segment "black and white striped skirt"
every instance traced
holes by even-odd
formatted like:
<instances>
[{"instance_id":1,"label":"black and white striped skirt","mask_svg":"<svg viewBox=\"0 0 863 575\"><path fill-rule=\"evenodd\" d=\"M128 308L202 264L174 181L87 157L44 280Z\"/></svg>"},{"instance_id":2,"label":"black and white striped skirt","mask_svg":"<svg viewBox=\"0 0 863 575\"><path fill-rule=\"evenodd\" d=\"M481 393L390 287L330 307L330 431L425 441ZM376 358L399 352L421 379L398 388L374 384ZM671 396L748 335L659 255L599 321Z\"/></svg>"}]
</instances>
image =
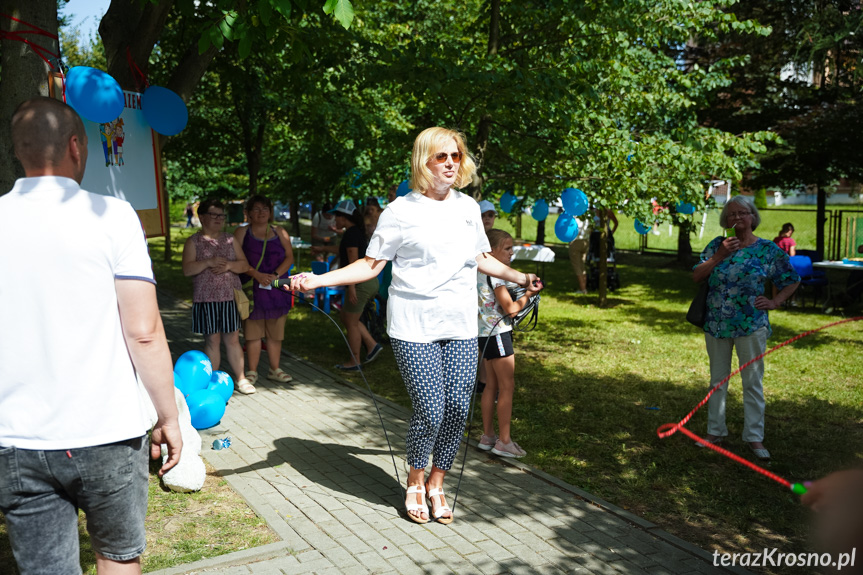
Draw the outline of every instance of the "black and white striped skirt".
<instances>
[{"instance_id":1,"label":"black and white striped skirt","mask_svg":"<svg viewBox=\"0 0 863 575\"><path fill-rule=\"evenodd\" d=\"M197 302L193 304L192 331L199 334L206 335L217 333L230 333L239 330L241 323L235 300L220 302Z\"/></svg>"}]
</instances>

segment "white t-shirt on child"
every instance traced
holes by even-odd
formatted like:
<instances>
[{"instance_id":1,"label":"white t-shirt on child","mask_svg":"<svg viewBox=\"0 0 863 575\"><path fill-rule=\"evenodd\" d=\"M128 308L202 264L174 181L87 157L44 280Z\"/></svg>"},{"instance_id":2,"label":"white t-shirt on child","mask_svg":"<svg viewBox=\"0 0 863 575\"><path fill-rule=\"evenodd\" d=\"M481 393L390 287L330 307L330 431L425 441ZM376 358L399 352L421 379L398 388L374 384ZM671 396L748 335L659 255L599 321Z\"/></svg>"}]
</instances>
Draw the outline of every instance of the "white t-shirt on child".
<instances>
[{"instance_id":1,"label":"white t-shirt on child","mask_svg":"<svg viewBox=\"0 0 863 575\"><path fill-rule=\"evenodd\" d=\"M516 286L502 279L491 277L491 289L488 284L489 276L481 272L477 272L477 283L479 310L478 319L478 336L483 337L488 337L512 331L511 321L508 317L501 320L505 315L502 309L498 304L494 291L501 286Z\"/></svg>"},{"instance_id":2,"label":"white t-shirt on child","mask_svg":"<svg viewBox=\"0 0 863 575\"><path fill-rule=\"evenodd\" d=\"M448 198L442 201L430 199L418 192L412 192L391 202L381 215L365 255L378 260L392 260L393 268L387 309L388 335L393 338L418 343L426 343L448 339L469 339L477 336L477 290L476 286L477 256L491 251L482 223L479 205L471 197L452 189Z\"/></svg>"}]
</instances>

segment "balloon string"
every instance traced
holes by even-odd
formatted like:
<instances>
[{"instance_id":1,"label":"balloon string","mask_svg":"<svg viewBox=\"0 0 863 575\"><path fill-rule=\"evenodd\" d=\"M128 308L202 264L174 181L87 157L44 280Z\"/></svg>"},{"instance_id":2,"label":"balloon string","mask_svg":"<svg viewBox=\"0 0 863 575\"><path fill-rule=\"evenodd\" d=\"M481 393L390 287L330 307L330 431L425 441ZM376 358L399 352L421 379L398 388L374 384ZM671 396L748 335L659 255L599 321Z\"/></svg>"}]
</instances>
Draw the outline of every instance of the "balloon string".
<instances>
[{"instance_id":1,"label":"balloon string","mask_svg":"<svg viewBox=\"0 0 863 575\"><path fill-rule=\"evenodd\" d=\"M14 21L31 28L33 30L0 31L0 39L5 39L24 43L30 47L36 55L40 57L44 62L53 68L55 67L62 72L59 62L60 54L52 52L48 49L33 42L22 36L29 34L44 36L54 40L59 40L58 36L40 28L30 23L8 15L4 13L0 13L0 17ZM57 64L52 63L53 59ZM48 56L52 57L50 60Z\"/></svg>"},{"instance_id":2,"label":"balloon string","mask_svg":"<svg viewBox=\"0 0 863 575\"><path fill-rule=\"evenodd\" d=\"M132 57L130 48L127 45L126 52L127 60L130 70L135 81L139 92L145 91L149 84L148 78L136 63ZM144 90L140 90L143 84Z\"/></svg>"},{"instance_id":3,"label":"balloon string","mask_svg":"<svg viewBox=\"0 0 863 575\"><path fill-rule=\"evenodd\" d=\"M663 439L670 436L679 431L696 441L701 445L722 454L791 489L793 485L788 481L773 473L714 444L701 438L683 426L690 421L696 412L706 404L715 391L725 384L734 376L753 363L760 360L767 355L798 340L825 329L846 323L863 320L863 316L858 316L837 321L797 335L775 346L749 361L745 363L711 388L707 395L699 402L693 410L677 423L667 423L660 426L657 430L657 435Z\"/></svg>"},{"instance_id":4,"label":"balloon string","mask_svg":"<svg viewBox=\"0 0 863 575\"><path fill-rule=\"evenodd\" d=\"M59 39L58 36L51 33L33 24L8 15L4 13L0 13L0 17L3 17L7 19L12 20L19 23L34 29L31 31L10 32L13 34L22 33L33 33L45 36L55 40Z\"/></svg>"}]
</instances>

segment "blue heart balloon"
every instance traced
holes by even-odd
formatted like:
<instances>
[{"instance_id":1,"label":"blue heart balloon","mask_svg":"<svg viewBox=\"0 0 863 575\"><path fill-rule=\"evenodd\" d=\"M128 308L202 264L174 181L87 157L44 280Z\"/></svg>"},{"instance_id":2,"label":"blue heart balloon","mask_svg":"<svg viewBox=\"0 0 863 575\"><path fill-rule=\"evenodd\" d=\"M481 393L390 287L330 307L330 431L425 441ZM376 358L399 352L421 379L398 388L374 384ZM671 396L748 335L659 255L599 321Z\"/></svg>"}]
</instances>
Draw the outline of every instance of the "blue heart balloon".
<instances>
[{"instance_id":1,"label":"blue heart balloon","mask_svg":"<svg viewBox=\"0 0 863 575\"><path fill-rule=\"evenodd\" d=\"M229 401L234 391L234 383L229 374L223 371L213 371L210 383L206 389L215 391L227 402Z\"/></svg>"},{"instance_id":2,"label":"blue heart balloon","mask_svg":"<svg viewBox=\"0 0 863 575\"><path fill-rule=\"evenodd\" d=\"M588 198L582 190L575 188L566 188L561 195L561 202L566 213L575 216L579 216L585 213L589 206Z\"/></svg>"},{"instance_id":3,"label":"blue heart balloon","mask_svg":"<svg viewBox=\"0 0 863 575\"><path fill-rule=\"evenodd\" d=\"M535 202L532 208L531 214L534 219L538 221L542 221L546 219L548 215L549 211L548 203L544 199L540 199Z\"/></svg>"},{"instance_id":4,"label":"blue heart balloon","mask_svg":"<svg viewBox=\"0 0 863 575\"><path fill-rule=\"evenodd\" d=\"M71 69L66 77L65 87L66 101L73 108L85 119L98 123L106 123L111 122L118 118L124 109L124 97L122 89L115 79L105 72L86 66L76 66Z\"/></svg>"},{"instance_id":5,"label":"blue heart balloon","mask_svg":"<svg viewBox=\"0 0 863 575\"><path fill-rule=\"evenodd\" d=\"M652 226L645 226L640 220L636 219L634 222L634 227L638 234L645 235L651 230Z\"/></svg>"},{"instance_id":6,"label":"blue heart balloon","mask_svg":"<svg viewBox=\"0 0 863 575\"><path fill-rule=\"evenodd\" d=\"M411 192L411 187L410 189L408 180L404 180L398 187L396 193L398 198L406 195Z\"/></svg>"},{"instance_id":7,"label":"blue heart balloon","mask_svg":"<svg viewBox=\"0 0 863 575\"><path fill-rule=\"evenodd\" d=\"M504 213L511 213L514 205L519 199L510 192L506 191L501 197L499 202L501 209Z\"/></svg>"},{"instance_id":8,"label":"blue heart balloon","mask_svg":"<svg viewBox=\"0 0 863 575\"><path fill-rule=\"evenodd\" d=\"M206 354L200 351L193 350L182 354L178 359L174 367L174 371L182 383L182 386L177 386L182 390L184 396L188 396L192 392L206 388L210 383L213 371L211 363Z\"/></svg>"},{"instance_id":9,"label":"blue heart balloon","mask_svg":"<svg viewBox=\"0 0 863 575\"><path fill-rule=\"evenodd\" d=\"M206 389L202 389L192 393L186 399L190 414L192 426L197 430L210 428L219 423L226 410L226 402L217 391Z\"/></svg>"},{"instance_id":10,"label":"blue heart balloon","mask_svg":"<svg viewBox=\"0 0 863 575\"><path fill-rule=\"evenodd\" d=\"M690 215L695 212L695 207L691 203L685 202L679 202L676 206L676 211L681 214Z\"/></svg>"},{"instance_id":11,"label":"blue heart balloon","mask_svg":"<svg viewBox=\"0 0 863 575\"><path fill-rule=\"evenodd\" d=\"M186 127L188 120L188 110L181 97L169 89L157 86L149 86L142 96L141 104L144 117L154 131L164 135L174 136Z\"/></svg>"},{"instance_id":12,"label":"blue heart balloon","mask_svg":"<svg viewBox=\"0 0 863 575\"><path fill-rule=\"evenodd\" d=\"M569 243L577 237L579 229L578 223L574 217L566 212L562 212L558 217L555 226L555 234L559 240L565 243Z\"/></svg>"}]
</instances>

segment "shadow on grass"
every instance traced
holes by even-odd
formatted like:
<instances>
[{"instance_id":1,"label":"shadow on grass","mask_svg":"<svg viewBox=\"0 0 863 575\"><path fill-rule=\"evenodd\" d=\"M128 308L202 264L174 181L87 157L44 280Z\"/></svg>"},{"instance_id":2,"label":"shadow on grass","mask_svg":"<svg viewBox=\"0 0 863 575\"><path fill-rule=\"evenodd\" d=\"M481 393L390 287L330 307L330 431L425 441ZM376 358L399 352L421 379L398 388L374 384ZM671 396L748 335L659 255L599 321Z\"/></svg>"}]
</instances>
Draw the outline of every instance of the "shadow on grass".
<instances>
[{"instance_id":1,"label":"shadow on grass","mask_svg":"<svg viewBox=\"0 0 863 575\"><path fill-rule=\"evenodd\" d=\"M682 385L635 374L599 376L548 368L542 362L521 356L534 382L543 382L542 386L518 385L515 412L518 418L519 442L532 454L531 460L546 471L657 522L670 531L686 535L693 542L723 551L749 551L750 536L784 539L788 535L805 533L809 515L797 498L780 485L716 453L696 448L682 433L660 441L655 432L661 424L677 422L706 395L707 386ZM799 397L788 400L768 397L765 442L775 459L766 467L792 482L817 478L837 469L855 465L863 437L863 407L847 407L815 397ZM755 461L747 445L741 441L743 412L739 375L730 381L727 415L730 434L725 447L749 460ZM706 411L704 407L687 426L697 434L705 433ZM729 522L739 535L736 541L717 534L716 525ZM655 503L655 508L646 508L639 503L647 498ZM762 516L779 520L764 526ZM656 497L654 492L665 492L665 497ZM591 406L603 406L601 412Z\"/></svg>"}]
</instances>

